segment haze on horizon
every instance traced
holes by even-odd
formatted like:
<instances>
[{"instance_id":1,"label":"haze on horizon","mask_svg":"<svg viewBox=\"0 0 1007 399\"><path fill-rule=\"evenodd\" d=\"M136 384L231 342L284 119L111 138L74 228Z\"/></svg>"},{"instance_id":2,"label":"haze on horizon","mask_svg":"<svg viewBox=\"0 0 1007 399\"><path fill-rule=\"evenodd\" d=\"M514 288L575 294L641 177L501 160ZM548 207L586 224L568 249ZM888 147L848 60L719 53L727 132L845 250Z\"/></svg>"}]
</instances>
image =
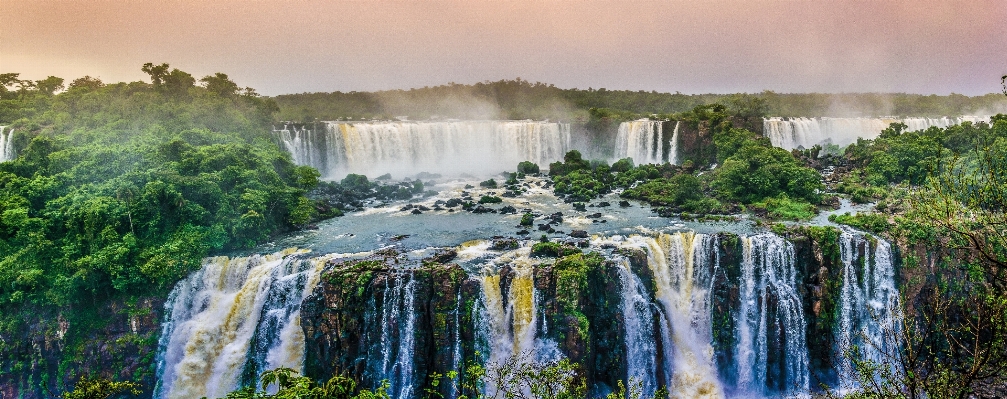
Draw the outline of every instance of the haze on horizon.
<instances>
[{"instance_id":1,"label":"haze on horizon","mask_svg":"<svg viewBox=\"0 0 1007 399\"><path fill-rule=\"evenodd\" d=\"M223 71L240 85L253 87L265 95L326 91L371 91L516 78L549 83L565 88L600 88L692 93L759 92L896 92L977 95L1000 91L1000 78L1007 70L1007 3L995 0L963 1L843 1L761 0L633 1L511 0L470 2L458 0L404 1L215 1L181 0L156 2L96 0L87 2L3 0L0 12L6 22L0 30L0 72L20 72L24 78L97 76L106 82L148 80L139 68L144 62L169 63L198 77Z\"/></svg>"}]
</instances>

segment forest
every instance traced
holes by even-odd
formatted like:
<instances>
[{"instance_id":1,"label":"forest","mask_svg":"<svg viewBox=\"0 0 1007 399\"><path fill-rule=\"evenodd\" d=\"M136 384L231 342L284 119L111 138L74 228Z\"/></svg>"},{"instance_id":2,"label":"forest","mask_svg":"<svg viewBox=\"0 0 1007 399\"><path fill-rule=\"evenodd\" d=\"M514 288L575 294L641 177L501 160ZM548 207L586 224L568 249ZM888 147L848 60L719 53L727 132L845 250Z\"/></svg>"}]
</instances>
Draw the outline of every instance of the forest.
<instances>
[{"instance_id":1,"label":"forest","mask_svg":"<svg viewBox=\"0 0 1007 399\"><path fill-rule=\"evenodd\" d=\"M479 119L546 119L566 121L588 121L603 113L625 120L653 115L671 114L687 112L698 106L717 103L728 107L731 113L745 117L757 116L804 117L941 116L956 115L993 114L1007 111L1007 99L997 93L971 97L959 94L929 95L898 93L778 93L770 91L747 94L694 94L598 89L562 89L549 84L518 79L466 84L451 83L440 86L371 92L347 92L284 94L274 98L280 109L277 118L284 121L307 122L319 120L349 120L392 119L403 115L415 120L434 118Z\"/></svg>"}]
</instances>

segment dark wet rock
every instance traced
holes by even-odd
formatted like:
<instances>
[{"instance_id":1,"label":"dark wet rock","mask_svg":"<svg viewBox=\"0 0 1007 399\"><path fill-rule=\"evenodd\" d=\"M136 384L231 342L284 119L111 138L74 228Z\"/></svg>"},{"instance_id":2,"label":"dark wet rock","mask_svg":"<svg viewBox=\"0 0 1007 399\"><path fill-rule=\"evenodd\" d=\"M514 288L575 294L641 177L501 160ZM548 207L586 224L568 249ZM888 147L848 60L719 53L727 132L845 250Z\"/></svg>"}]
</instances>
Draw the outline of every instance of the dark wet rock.
<instances>
[{"instance_id":1,"label":"dark wet rock","mask_svg":"<svg viewBox=\"0 0 1007 399\"><path fill-rule=\"evenodd\" d=\"M547 231L547 232L551 234L557 233L558 231L553 228L552 229L551 225ZM561 233L560 231L559 233Z\"/></svg>"},{"instance_id":2,"label":"dark wet rock","mask_svg":"<svg viewBox=\"0 0 1007 399\"><path fill-rule=\"evenodd\" d=\"M517 209L515 207L511 206L508 205L503 207L499 210L500 214L515 214L517 213Z\"/></svg>"},{"instance_id":3,"label":"dark wet rock","mask_svg":"<svg viewBox=\"0 0 1007 399\"><path fill-rule=\"evenodd\" d=\"M527 230L523 229L518 231L517 230L516 234L521 235L528 235L531 233Z\"/></svg>"},{"instance_id":4,"label":"dark wet rock","mask_svg":"<svg viewBox=\"0 0 1007 399\"><path fill-rule=\"evenodd\" d=\"M573 230L568 234L572 237L577 238L586 238L589 236L588 235L587 231L583 230Z\"/></svg>"},{"instance_id":5,"label":"dark wet rock","mask_svg":"<svg viewBox=\"0 0 1007 399\"><path fill-rule=\"evenodd\" d=\"M549 224L542 224L538 225L538 230L542 231L546 231L551 229L553 227Z\"/></svg>"},{"instance_id":6,"label":"dark wet rock","mask_svg":"<svg viewBox=\"0 0 1007 399\"><path fill-rule=\"evenodd\" d=\"M390 241L397 242L409 237L411 236L409 235L397 235L390 238Z\"/></svg>"},{"instance_id":7,"label":"dark wet rock","mask_svg":"<svg viewBox=\"0 0 1007 399\"><path fill-rule=\"evenodd\" d=\"M563 215L561 212L557 212L548 216L548 218L552 223L556 223L558 224L563 222Z\"/></svg>"},{"instance_id":8,"label":"dark wet rock","mask_svg":"<svg viewBox=\"0 0 1007 399\"><path fill-rule=\"evenodd\" d=\"M578 211L586 211L586 207L584 203L574 203L573 206L574 209Z\"/></svg>"},{"instance_id":9,"label":"dark wet rock","mask_svg":"<svg viewBox=\"0 0 1007 399\"><path fill-rule=\"evenodd\" d=\"M418 205L417 207L416 205L416 209L419 209L421 211L428 211L431 209L427 207L422 205Z\"/></svg>"},{"instance_id":10,"label":"dark wet rock","mask_svg":"<svg viewBox=\"0 0 1007 399\"><path fill-rule=\"evenodd\" d=\"M447 200L444 205L449 208L452 208L460 205L464 202L461 199L457 198L452 198L448 200Z\"/></svg>"},{"instance_id":11,"label":"dark wet rock","mask_svg":"<svg viewBox=\"0 0 1007 399\"><path fill-rule=\"evenodd\" d=\"M511 250L519 248L519 244L518 240L513 238L508 238L501 237L497 238L494 238L490 249L495 250Z\"/></svg>"},{"instance_id":12,"label":"dark wet rock","mask_svg":"<svg viewBox=\"0 0 1007 399\"><path fill-rule=\"evenodd\" d=\"M440 206L436 206L432 209L436 211L441 211L445 209L446 208L444 208Z\"/></svg>"},{"instance_id":13,"label":"dark wet rock","mask_svg":"<svg viewBox=\"0 0 1007 399\"><path fill-rule=\"evenodd\" d=\"M631 205L628 201L624 200L622 200L618 203L620 207L630 207Z\"/></svg>"},{"instance_id":14,"label":"dark wet rock","mask_svg":"<svg viewBox=\"0 0 1007 399\"><path fill-rule=\"evenodd\" d=\"M414 209L410 212L415 215L418 214L422 214L423 212L419 209Z\"/></svg>"},{"instance_id":15,"label":"dark wet rock","mask_svg":"<svg viewBox=\"0 0 1007 399\"><path fill-rule=\"evenodd\" d=\"M411 204L408 204L400 208L400 211L407 211L413 209L414 209L415 205Z\"/></svg>"},{"instance_id":16,"label":"dark wet rock","mask_svg":"<svg viewBox=\"0 0 1007 399\"><path fill-rule=\"evenodd\" d=\"M446 204L447 203L443 200L437 200L434 202L434 206L442 206Z\"/></svg>"},{"instance_id":17,"label":"dark wet rock","mask_svg":"<svg viewBox=\"0 0 1007 399\"><path fill-rule=\"evenodd\" d=\"M599 202L597 206L600 207L608 207L612 205L608 202L604 201L600 202Z\"/></svg>"},{"instance_id":18,"label":"dark wet rock","mask_svg":"<svg viewBox=\"0 0 1007 399\"><path fill-rule=\"evenodd\" d=\"M480 214L491 213L495 213L498 212L494 209L482 206L483 205L479 205L471 209L472 214L473 213Z\"/></svg>"},{"instance_id":19,"label":"dark wet rock","mask_svg":"<svg viewBox=\"0 0 1007 399\"><path fill-rule=\"evenodd\" d=\"M447 263L451 261L457 257L457 252L453 249L447 248L443 248L437 250L429 257L423 259L424 262L428 262Z\"/></svg>"},{"instance_id":20,"label":"dark wet rock","mask_svg":"<svg viewBox=\"0 0 1007 399\"><path fill-rule=\"evenodd\" d=\"M587 216L589 218L597 219L602 217L602 213L598 212Z\"/></svg>"}]
</instances>

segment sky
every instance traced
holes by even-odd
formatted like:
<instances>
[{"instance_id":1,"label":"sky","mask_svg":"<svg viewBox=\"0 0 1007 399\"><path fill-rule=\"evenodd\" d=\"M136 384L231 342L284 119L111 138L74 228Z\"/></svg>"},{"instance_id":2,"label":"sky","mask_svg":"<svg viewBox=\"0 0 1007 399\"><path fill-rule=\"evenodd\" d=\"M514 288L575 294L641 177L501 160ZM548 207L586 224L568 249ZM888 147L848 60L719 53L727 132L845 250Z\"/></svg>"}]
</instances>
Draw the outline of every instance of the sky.
<instances>
[{"instance_id":1,"label":"sky","mask_svg":"<svg viewBox=\"0 0 1007 399\"><path fill-rule=\"evenodd\" d=\"M897 92L976 95L1001 91L1000 76L1007 74L1007 1L864 0L858 1L748 0L637 1L575 0L285 1L227 0L89 1L1 0L0 5L0 73L19 72L23 78L96 76L107 82L148 80L140 69L143 62L166 63L199 77L222 71L241 86L249 86L266 95L307 92L368 91L521 78L568 88L599 88L691 93L760 92Z\"/></svg>"}]
</instances>

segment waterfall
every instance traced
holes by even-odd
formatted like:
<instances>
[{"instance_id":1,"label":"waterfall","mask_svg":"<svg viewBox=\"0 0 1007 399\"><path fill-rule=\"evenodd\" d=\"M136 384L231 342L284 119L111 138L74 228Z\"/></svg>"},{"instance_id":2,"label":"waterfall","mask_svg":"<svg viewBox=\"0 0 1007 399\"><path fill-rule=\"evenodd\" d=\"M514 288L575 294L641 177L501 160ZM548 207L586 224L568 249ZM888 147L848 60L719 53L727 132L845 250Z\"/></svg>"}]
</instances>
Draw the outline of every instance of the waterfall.
<instances>
[{"instance_id":1,"label":"waterfall","mask_svg":"<svg viewBox=\"0 0 1007 399\"><path fill-rule=\"evenodd\" d=\"M4 132L7 126L0 126L0 162L4 162L12 160L17 157L13 147L13 136L14 130L12 127L5 135Z\"/></svg>"},{"instance_id":2,"label":"waterfall","mask_svg":"<svg viewBox=\"0 0 1007 399\"><path fill-rule=\"evenodd\" d=\"M411 272L401 272L385 280L385 287L381 309L382 315L380 327L381 331L381 348L382 356L381 379L389 381L389 393L392 397L406 399L414 398L416 391L416 378L414 371L416 316L415 291L416 281ZM393 280L390 286L388 280Z\"/></svg>"},{"instance_id":3,"label":"waterfall","mask_svg":"<svg viewBox=\"0 0 1007 399\"><path fill-rule=\"evenodd\" d=\"M756 395L778 390L789 393L801 393L809 391L809 360L805 337L806 328L801 299L797 289L798 281L794 264L794 247L782 238L773 234L763 234L742 238L743 258L741 266L740 307L737 317L737 345L735 350L738 389Z\"/></svg>"},{"instance_id":4,"label":"waterfall","mask_svg":"<svg viewBox=\"0 0 1007 399\"><path fill-rule=\"evenodd\" d=\"M712 276L718 266L715 253L716 238L708 235L684 232L672 234L663 234L644 240L648 251L648 263L654 276L657 300L663 310L661 323L668 323L667 329L670 333L670 342L665 345L665 370L671 370L669 389L672 396L685 398L708 397L724 397L723 389L718 380L713 358L711 309L710 302Z\"/></svg>"},{"instance_id":5,"label":"waterfall","mask_svg":"<svg viewBox=\"0 0 1007 399\"><path fill-rule=\"evenodd\" d=\"M672 164L679 165L678 154L679 130L681 121L676 121L671 140L669 144L668 158L668 162Z\"/></svg>"},{"instance_id":6,"label":"waterfall","mask_svg":"<svg viewBox=\"0 0 1007 399\"><path fill-rule=\"evenodd\" d=\"M789 150L800 147L809 148L817 144L823 144L830 143L841 146L845 146L855 142L858 138L873 139L879 136L882 130L888 127L891 123L900 122L908 126L907 131L914 131L925 130L931 127L944 128L966 122L978 123L991 121L989 116L962 116L954 117L928 118L924 117L892 118L832 118L828 117L816 118L782 118L776 117L764 119L764 135L770 139L772 145Z\"/></svg>"},{"instance_id":7,"label":"waterfall","mask_svg":"<svg viewBox=\"0 0 1007 399\"><path fill-rule=\"evenodd\" d=\"M661 164L665 162L664 148L663 121L640 120L620 123L616 137L615 150L615 159L632 158L636 164ZM673 150L678 146L672 142Z\"/></svg>"},{"instance_id":8,"label":"waterfall","mask_svg":"<svg viewBox=\"0 0 1007 399\"><path fill-rule=\"evenodd\" d=\"M534 284L531 267L515 267L506 298L502 294L500 275L496 274L485 275L480 279L482 290L484 310L483 318L487 321L485 334L490 345L490 362L500 362L516 355L536 355L536 337L537 312L535 300Z\"/></svg>"},{"instance_id":9,"label":"waterfall","mask_svg":"<svg viewBox=\"0 0 1007 399\"><path fill-rule=\"evenodd\" d=\"M837 327L837 359L845 359L855 344L860 350L859 356L863 359L881 362L885 354L890 354L898 348L902 324L899 292L896 287L891 245L881 238L867 239L863 233L844 227L840 239L843 284L840 293L839 320ZM839 371L841 382L848 387L853 383L852 365L847 360L839 360ZM875 248L872 257L870 252L873 239ZM865 249L862 256L859 248Z\"/></svg>"},{"instance_id":10,"label":"waterfall","mask_svg":"<svg viewBox=\"0 0 1007 399\"><path fill-rule=\"evenodd\" d=\"M624 323L627 372L627 381L639 380L644 397L651 397L658 387L657 374L658 370L657 359L657 347L653 332L653 319L649 295L638 277L632 272L628 261L622 259L618 268L621 290L621 308Z\"/></svg>"},{"instance_id":11,"label":"waterfall","mask_svg":"<svg viewBox=\"0 0 1007 399\"><path fill-rule=\"evenodd\" d=\"M531 161L541 165L560 160L571 147L570 124L532 121L458 121L436 122L387 122L325 122L323 131L285 127L273 132L292 155L297 164L315 167L327 178L336 178L351 173L373 176L389 173L400 176L413 175L419 172L450 174L466 173L487 175L513 169L520 161Z\"/></svg>"},{"instance_id":12,"label":"waterfall","mask_svg":"<svg viewBox=\"0 0 1007 399\"><path fill-rule=\"evenodd\" d=\"M158 398L221 397L239 386L247 366L252 365L255 369L282 367L301 368L304 337L298 323L300 302L316 283L321 261L305 261L294 255L295 251L290 250L270 255L235 258L219 257L207 259L202 268L177 284L166 303L156 367L159 382L153 395Z\"/></svg>"}]
</instances>

